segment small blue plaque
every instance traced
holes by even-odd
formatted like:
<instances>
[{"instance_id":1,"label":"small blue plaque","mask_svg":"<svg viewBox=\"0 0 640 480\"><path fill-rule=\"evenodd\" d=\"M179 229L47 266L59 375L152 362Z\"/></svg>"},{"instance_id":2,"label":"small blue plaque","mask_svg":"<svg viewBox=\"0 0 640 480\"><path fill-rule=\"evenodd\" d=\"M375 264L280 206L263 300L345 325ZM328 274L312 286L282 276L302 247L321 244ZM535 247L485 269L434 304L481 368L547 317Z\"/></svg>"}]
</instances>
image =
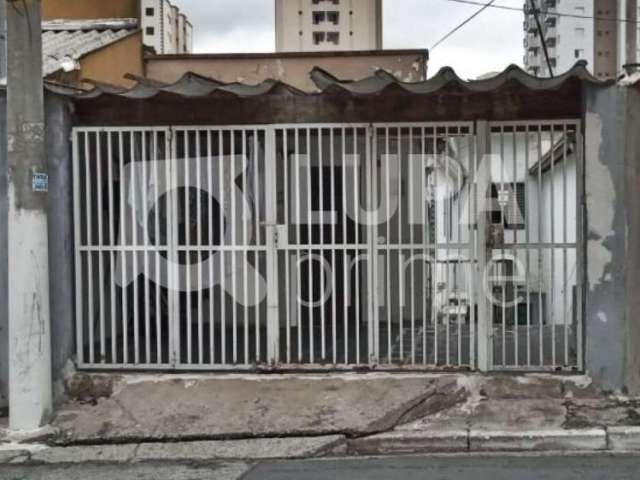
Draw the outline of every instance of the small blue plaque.
<instances>
[{"instance_id":1,"label":"small blue plaque","mask_svg":"<svg viewBox=\"0 0 640 480\"><path fill-rule=\"evenodd\" d=\"M33 173L32 178L32 190L35 192L48 192L48 174L42 173Z\"/></svg>"}]
</instances>

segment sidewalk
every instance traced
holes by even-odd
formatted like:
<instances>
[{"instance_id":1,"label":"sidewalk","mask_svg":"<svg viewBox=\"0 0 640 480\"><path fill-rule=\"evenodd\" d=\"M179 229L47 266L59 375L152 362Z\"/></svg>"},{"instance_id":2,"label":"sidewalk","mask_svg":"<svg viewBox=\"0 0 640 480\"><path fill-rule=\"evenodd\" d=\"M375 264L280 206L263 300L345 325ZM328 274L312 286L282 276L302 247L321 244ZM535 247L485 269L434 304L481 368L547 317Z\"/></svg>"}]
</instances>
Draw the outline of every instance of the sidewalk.
<instances>
[{"instance_id":1,"label":"sidewalk","mask_svg":"<svg viewBox=\"0 0 640 480\"><path fill-rule=\"evenodd\" d=\"M46 439L36 437L39 443L23 443L29 439L6 437L0 447L0 462L60 464L84 462L213 461L303 458L339 456L515 451L640 451L640 400L604 395L591 387L588 378L544 375L490 376L454 374L432 375L349 374L345 375L276 376L238 375L217 376L197 375L186 377L134 375L112 377L107 375L76 376L69 386L69 394L73 396L60 410Z\"/></svg>"}]
</instances>

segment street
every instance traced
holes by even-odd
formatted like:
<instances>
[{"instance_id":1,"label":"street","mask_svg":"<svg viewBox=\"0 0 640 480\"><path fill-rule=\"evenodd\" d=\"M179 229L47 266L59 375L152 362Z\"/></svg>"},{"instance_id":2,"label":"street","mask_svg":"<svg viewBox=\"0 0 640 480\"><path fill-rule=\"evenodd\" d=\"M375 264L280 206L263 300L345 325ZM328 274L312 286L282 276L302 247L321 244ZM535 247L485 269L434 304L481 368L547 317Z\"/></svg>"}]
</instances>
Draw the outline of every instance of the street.
<instances>
[{"instance_id":1,"label":"street","mask_svg":"<svg viewBox=\"0 0 640 480\"><path fill-rule=\"evenodd\" d=\"M371 458L301 461L266 462L252 465L244 462L219 463L206 465L157 463L110 465L26 466L22 465L0 467L0 479L5 480L86 480L205 480L336 480L381 480L392 479L417 480L624 480L640 478L638 471L639 457L630 455L546 456L522 455L507 456L458 456Z\"/></svg>"}]
</instances>

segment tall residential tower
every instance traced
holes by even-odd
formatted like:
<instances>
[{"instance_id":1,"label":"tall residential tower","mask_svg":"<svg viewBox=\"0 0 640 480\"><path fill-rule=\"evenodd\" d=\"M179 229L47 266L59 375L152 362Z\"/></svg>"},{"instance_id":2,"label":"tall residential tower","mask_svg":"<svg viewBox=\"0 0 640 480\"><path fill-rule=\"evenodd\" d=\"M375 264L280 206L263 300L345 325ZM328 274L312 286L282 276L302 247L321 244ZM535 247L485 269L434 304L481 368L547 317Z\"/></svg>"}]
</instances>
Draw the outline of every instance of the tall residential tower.
<instances>
[{"instance_id":1,"label":"tall residential tower","mask_svg":"<svg viewBox=\"0 0 640 480\"><path fill-rule=\"evenodd\" d=\"M579 60L586 60L590 71L597 77L602 79L613 78L620 74L624 65L640 62L640 12L637 0L525 0L524 43L525 50L524 65L531 74L538 76L549 76L549 71L543 49L542 38L546 40L550 63L554 74L566 72ZM537 10L542 32L539 31L533 12L533 7Z\"/></svg>"},{"instance_id":2,"label":"tall residential tower","mask_svg":"<svg viewBox=\"0 0 640 480\"><path fill-rule=\"evenodd\" d=\"M382 49L382 0L275 0L276 50L280 52L323 51L374 50Z\"/></svg>"}]
</instances>

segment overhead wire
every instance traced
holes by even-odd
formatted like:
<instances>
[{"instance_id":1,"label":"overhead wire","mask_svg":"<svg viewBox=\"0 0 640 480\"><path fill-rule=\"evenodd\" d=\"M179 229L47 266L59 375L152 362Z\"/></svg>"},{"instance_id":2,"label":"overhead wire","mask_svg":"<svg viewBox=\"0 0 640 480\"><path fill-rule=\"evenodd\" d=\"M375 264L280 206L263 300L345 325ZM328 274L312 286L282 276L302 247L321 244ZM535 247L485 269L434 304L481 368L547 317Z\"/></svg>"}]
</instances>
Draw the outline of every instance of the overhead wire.
<instances>
[{"instance_id":1,"label":"overhead wire","mask_svg":"<svg viewBox=\"0 0 640 480\"><path fill-rule=\"evenodd\" d=\"M491 0L485 4L478 10L455 27L442 37L436 42L433 45L430 50L436 49L435 48L446 40L476 17L495 2L495 0Z\"/></svg>"},{"instance_id":2,"label":"overhead wire","mask_svg":"<svg viewBox=\"0 0 640 480\"><path fill-rule=\"evenodd\" d=\"M627 19L614 17L594 16L575 14L563 12L552 12L546 11L544 15L558 17L565 17L590 20L597 20L622 23L636 24L640 24L640 21L636 19ZM530 14L533 13L531 9L525 9L522 7L516 7L500 4L491 3L487 8L491 8ZM487 5L483 2L474 0L444 0L451 2L472 5L483 6Z\"/></svg>"}]
</instances>

